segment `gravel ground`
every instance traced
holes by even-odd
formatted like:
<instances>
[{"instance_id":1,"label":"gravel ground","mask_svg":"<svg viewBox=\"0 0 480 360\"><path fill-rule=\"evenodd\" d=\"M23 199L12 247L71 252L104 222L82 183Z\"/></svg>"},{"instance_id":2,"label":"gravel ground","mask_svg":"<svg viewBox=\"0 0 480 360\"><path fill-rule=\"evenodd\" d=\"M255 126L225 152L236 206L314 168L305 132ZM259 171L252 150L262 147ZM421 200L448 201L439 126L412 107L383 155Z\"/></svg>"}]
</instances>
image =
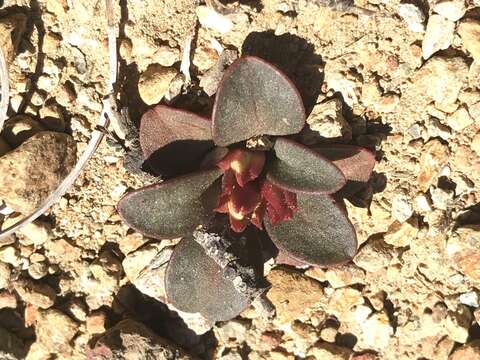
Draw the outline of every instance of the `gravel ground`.
<instances>
[{"instance_id":1,"label":"gravel ground","mask_svg":"<svg viewBox=\"0 0 480 360\"><path fill-rule=\"evenodd\" d=\"M104 141L74 186L49 212L14 236L0 242L0 357L10 359L174 359L178 358L367 360L380 359L427 359L480 360L480 192L480 1L449 0L402 3L398 1L360 0L343 12L324 6L323 1L297 0L226 1L226 14L213 13L197 0L121 0L115 14L120 21L119 52L121 57L119 99L136 122L149 106L161 101L205 113L211 109L217 63L237 54L254 54L279 65L298 86L307 106L311 130L303 140L310 143L331 141L356 144L375 150L378 162L360 208L347 203L349 215L357 230L360 248L352 263L330 269L273 266L266 277L273 286L267 295L276 309L276 317L268 320L251 308L232 321L216 324L211 328L194 317L180 316L159 301L164 295L162 272L153 262L172 242L158 242L139 235L123 224L114 206L125 192L153 181L125 169L125 153L111 141ZM1 211L0 223L4 229L42 200L74 164L75 145L78 156L85 147L101 111L108 75L108 48L104 2L91 0L4 0L0 2L0 45L8 57L11 89L10 118L0 138L0 195L15 212ZM190 85L179 67L188 38L192 38ZM15 181L3 174L17 174ZM28 161L36 153L36 162Z\"/></svg>"}]
</instances>

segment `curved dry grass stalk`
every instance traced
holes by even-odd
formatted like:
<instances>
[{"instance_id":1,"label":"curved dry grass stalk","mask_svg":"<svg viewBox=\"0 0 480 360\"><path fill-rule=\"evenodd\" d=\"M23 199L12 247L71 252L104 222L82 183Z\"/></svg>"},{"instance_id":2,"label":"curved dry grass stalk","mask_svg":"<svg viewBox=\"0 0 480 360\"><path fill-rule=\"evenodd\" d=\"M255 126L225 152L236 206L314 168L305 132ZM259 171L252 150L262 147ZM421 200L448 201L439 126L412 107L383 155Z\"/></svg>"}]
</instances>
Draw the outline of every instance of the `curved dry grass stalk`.
<instances>
[{"instance_id":1,"label":"curved dry grass stalk","mask_svg":"<svg viewBox=\"0 0 480 360\"><path fill-rule=\"evenodd\" d=\"M5 56L1 47L0 50L0 107L0 133L3 128L4 121L6 120L9 102L9 78L7 65Z\"/></svg>"},{"instance_id":2,"label":"curved dry grass stalk","mask_svg":"<svg viewBox=\"0 0 480 360\"><path fill-rule=\"evenodd\" d=\"M97 122L96 127L87 146L77 162L76 166L62 182L59 186L44 202L36 211L21 220L12 226L0 232L0 239L7 237L35 220L46 211L65 194L67 190L71 187L98 147L104 136L102 129L107 127L110 121L108 114L114 114L115 105L113 104L114 98L110 93L104 102L103 109ZM117 32L114 21L113 8L111 0L106 0L106 6L108 25L109 58L110 74L108 86L108 91L113 93L114 89L114 85L117 80L117 55L116 44ZM0 48L0 76L2 95L0 110L0 131L3 125L3 122L6 116L6 109L4 114L3 103L5 98L7 103L6 107L8 108L8 87L4 96L4 83L5 81L4 70L7 75L6 79L8 86L8 75L5 60Z\"/></svg>"}]
</instances>

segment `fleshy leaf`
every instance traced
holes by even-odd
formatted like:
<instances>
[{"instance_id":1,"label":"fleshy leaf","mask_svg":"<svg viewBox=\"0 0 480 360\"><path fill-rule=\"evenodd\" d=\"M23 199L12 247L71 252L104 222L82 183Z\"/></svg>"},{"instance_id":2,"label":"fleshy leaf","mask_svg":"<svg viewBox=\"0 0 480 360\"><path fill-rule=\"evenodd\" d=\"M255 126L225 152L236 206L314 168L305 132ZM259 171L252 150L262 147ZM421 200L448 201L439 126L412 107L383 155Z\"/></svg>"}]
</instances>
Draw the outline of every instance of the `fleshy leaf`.
<instances>
[{"instance_id":1,"label":"fleshy leaf","mask_svg":"<svg viewBox=\"0 0 480 360\"><path fill-rule=\"evenodd\" d=\"M280 222L274 227L266 217L264 223L266 230L277 247L293 258L307 264L322 266L328 266L343 263L352 259L357 250L357 242L355 230L343 209L328 195L298 193L297 198L298 210L294 214L293 219Z\"/></svg>"},{"instance_id":2,"label":"fleshy leaf","mask_svg":"<svg viewBox=\"0 0 480 360\"><path fill-rule=\"evenodd\" d=\"M199 163L203 157L213 146L211 139L211 122L207 119L186 111L159 105L150 110L143 115L140 126L140 142L146 165L155 173L167 176L181 174L191 171L193 167Z\"/></svg>"},{"instance_id":3,"label":"fleshy leaf","mask_svg":"<svg viewBox=\"0 0 480 360\"><path fill-rule=\"evenodd\" d=\"M249 56L240 58L231 65L225 73L217 91L213 112L212 133L215 144L225 146L245 140L258 135L275 135L279 136L298 133L305 126L305 109L299 92L290 80L277 68L261 59Z\"/></svg>"},{"instance_id":4,"label":"fleshy leaf","mask_svg":"<svg viewBox=\"0 0 480 360\"><path fill-rule=\"evenodd\" d=\"M274 147L276 157L271 161L267 178L273 184L296 193L302 192L307 193L328 194L336 192L345 184L346 180L340 169L327 159L306 147L289 139L278 138Z\"/></svg>"},{"instance_id":5,"label":"fleshy leaf","mask_svg":"<svg viewBox=\"0 0 480 360\"><path fill-rule=\"evenodd\" d=\"M374 154L369 150L361 147L350 145L329 145L327 146L318 146L314 148L314 150L334 163L343 173L348 180L359 182L367 182L371 175L376 162Z\"/></svg>"},{"instance_id":6,"label":"fleshy leaf","mask_svg":"<svg viewBox=\"0 0 480 360\"><path fill-rule=\"evenodd\" d=\"M249 305L248 299L237 291L231 281L224 278L222 274L222 270L205 252L203 248L190 237L186 237L176 246L168 266L165 280L167 300L180 310L189 313L199 313L211 321L226 321L236 316Z\"/></svg>"},{"instance_id":7,"label":"fleshy leaf","mask_svg":"<svg viewBox=\"0 0 480 360\"><path fill-rule=\"evenodd\" d=\"M214 169L170 180L142 188L127 194L120 200L117 207L120 215L126 223L134 229L150 237L159 239L179 237L190 233L199 225L203 224L213 216L213 209L217 206L220 187L220 183L215 181L223 174L220 169Z\"/></svg>"}]
</instances>

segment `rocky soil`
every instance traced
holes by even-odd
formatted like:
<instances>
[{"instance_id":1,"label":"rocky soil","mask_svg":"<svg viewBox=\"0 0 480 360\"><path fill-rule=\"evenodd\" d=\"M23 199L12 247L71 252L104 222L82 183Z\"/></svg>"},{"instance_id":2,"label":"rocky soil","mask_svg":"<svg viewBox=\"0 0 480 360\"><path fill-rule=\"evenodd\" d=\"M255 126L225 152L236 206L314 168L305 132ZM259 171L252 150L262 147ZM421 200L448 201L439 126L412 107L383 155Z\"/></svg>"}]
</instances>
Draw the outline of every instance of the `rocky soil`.
<instances>
[{"instance_id":1,"label":"rocky soil","mask_svg":"<svg viewBox=\"0 0 480 360\"><path fill-rule=\"evenodd\" d=\"M417 3L375 0L356 0L355 6L341 12L325 6L323 1L299 0L224 1L228 10L217 13L198 0L121 0L118 7L120 56L119 99L136 122L148 107L161 101L208 114L221 70L239 54L259 55L280 66L298 86L309 110L311 131L304 135L304 143L335 142L354 143L376 150L378 162L369 188L357 204L347 207L358 233L360 248L354 262L331 269L268 266L267 280L273 285L267 296L276 308L276 316L269 320L250 308L232 321L210 325L174 311L160 302L164 297L162 260L172 243L154 241L137 234L123 224L114 207L123 194L152 180L124 169L124 152L112 140L104 141L74 186L48 213L16 234L0 242L0 357L7 359L226 359L313 359L324 360L425 359L480 360L480 2L476 0L427 0ZM100 113L108 75L107 24L104 1L36 0L0 0L0 45L8 57L11 89L10 117L0 138L0 196L9 206L0 206L0 225L5 229L39 205L75 164L75 159L84 149ZM190 80L179 68L188 38L192 38Z\"/></svg>"}]
</instances>

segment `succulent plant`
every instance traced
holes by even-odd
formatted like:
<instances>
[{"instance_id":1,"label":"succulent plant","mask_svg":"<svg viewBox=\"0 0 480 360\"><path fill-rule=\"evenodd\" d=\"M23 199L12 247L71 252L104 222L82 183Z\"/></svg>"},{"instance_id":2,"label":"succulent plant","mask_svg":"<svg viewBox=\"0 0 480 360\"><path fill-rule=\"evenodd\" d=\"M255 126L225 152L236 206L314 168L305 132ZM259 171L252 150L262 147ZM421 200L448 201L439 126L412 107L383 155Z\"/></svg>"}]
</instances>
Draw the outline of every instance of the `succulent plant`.
<instances>
[{"instance_id":1,"label":"succulent plant","mask_svg":"<svg viewBox=\"0 0 480 360\"><path fill-rule=\"evenodd\" d=\"M156 106L143 116L140 127L140 141L145 159L154 159L152 170L172 178L128 193L119 201L118 210L125 222L134 229L154 239L182 238L171 257L166 276L166 299L183 312L199 313L213 321L229 319L237 315L267 287L255 278L261 277L262 255L254 236L267 233L283 258L299 263L317 266L329 266L351 261L357 250L356 232L348 218L342 198L359 183L368 181L375 163L374 155L366 149L349 145L325 145L309 148L294 139L305 126L306 113L299 92L288 78L276 67L256 57L241 57L229 67L221 80L216 96L211 120L188 112L161 105ZM187 173L192 168L196 168L195 172Z\"/></svg>"}]
</instances>

